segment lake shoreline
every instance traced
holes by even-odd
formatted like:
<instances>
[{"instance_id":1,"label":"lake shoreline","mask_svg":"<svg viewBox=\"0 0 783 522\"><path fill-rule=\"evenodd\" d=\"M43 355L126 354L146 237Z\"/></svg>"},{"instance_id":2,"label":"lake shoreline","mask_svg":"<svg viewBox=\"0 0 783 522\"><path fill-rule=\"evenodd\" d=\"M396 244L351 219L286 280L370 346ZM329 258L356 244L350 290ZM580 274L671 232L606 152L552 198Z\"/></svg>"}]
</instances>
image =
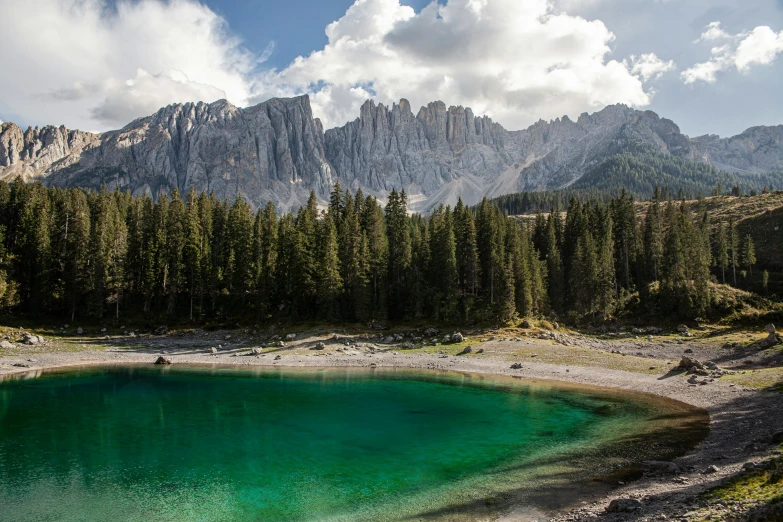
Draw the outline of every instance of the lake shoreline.
<instances>
[{"instance_id":1,"label":"lake shoreline","mask_svg":"<svg viewBox=\"0 0 783 522\"><path fill-rule=\"evenodd\" d=\"M745 462L758 462L772 455L777 448L765 442L772 434L783 431L783 403L779 394L737 386L717 379L708 385L689 385L686 375L677 373L651 374L592 366L536 362L536 357L521 358L490 349L493 343L486 343L488 353L457 356L437 353L407 353L397 347L378 347L371 350L345 349L340 343L330 343L322 350L313 350L314 338L302 339L283 350L263 349L259 355L252 354L252 343L213 351L203 344L184 343L162 337L133 349L101 345L101 350L67 351L44 348L33 354L0 356L0 377L24 374L34 375L45 370L83 366L121 364L152 364L161 355L171 360L173 364L228 365L239 367L300 368L390 368L449 371L476 375L501 376L623 390L660 396L706 410L710 416L710 431L706 438L692 450L674 461L686 471L670 475L645 477L622 485L619 481L597 496L581 500L565 509L542 512L526 507L512 508L495 520L507 522L519 520L588 520L600 515L602 520L626 520L629 515L603 515L604 509L613 498L633 498L643 502L643 515L653 519L657 516L678 517L699 508L699 493L740 472ZM703 473L712 465L718 467L715 473Z\"/></svg>"}]
</instances>

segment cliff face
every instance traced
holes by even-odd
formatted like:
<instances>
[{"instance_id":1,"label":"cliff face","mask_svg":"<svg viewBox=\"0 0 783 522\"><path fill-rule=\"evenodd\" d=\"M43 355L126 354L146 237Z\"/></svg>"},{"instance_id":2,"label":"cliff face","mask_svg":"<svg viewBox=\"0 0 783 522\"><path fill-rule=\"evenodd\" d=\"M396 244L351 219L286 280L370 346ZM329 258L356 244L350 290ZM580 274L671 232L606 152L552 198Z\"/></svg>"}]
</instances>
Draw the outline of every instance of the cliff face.
<instances>
[{"instance_id":1,"label":"cliff face","mask_svg":"<svg viewBox=\"0 0 783 522\"><path fill-rule=\"evenodd\" d=\"M305 203L311 189L325 194L333 184L332 170L324 158L323 131L318 120L313 119L308 97L275 99L247 109L239 109L225 101L167 106L151 116L134 121L123 129L81 139L72 138L80 147L65 147L62 135L68 131L47 127L40 133L44 138L20 146L16 129L4 130L2 144L11 144L0 166L14 165L15 169L5 168L4 176L12 175L21 168L32 169L49 186L82 186L99 189L104 183L110 190L116 187L128 188L135 194L147 193L155 197L170 193L175 188L185 193L192 187L198 190L214 191L218 197L232 199L241 194L255 206L264 205L269 199L287 208ZM62 137L49 145L46 137L51 134Z\"/></svg>"},{"instance_id":2,"label":"cliff face","mask_svg":"<svg viewBox=\"0 0 783 522\"><path fill-rule=\"evenodd\" d=\"M783 170L783 125L763 127L765 126L753 127L734 137L723 139L713 135L701 136L692 140L696 153L693 159L712 163L717 168L731 172L749 172L753 173L766 172L773 170Z\"/></svg>"},{"instance_id":3,"label":"cliff face","mask_svg":"<svg viewBox=\"0 0 783 522\"><path fill-rule=\"evenodd\" d=\"M328 130L325 135L326 157L333 166L338 178L353 187L361 187L377 192L389 191L393 188L405 188L411 194L431 195L446 185L469 175L492 177L501 172L512 159L504 148L504 141L508 134L503 128L488 118L476 118L470 109L459 107L448 108L441 102L430 103L414 116L408 101L404 99L390 108L368 101L362 106L359 118L342 127Z\"/></svg>"},{"instance_id":4,"label":"cliff face","mask_svg":"<svg viewBox=\"0 0 783 522\"><path fill-rule=\"evenodd\" d=\"M81 151L100 142L98 135L76 130L69 130L63 126L59 127L47 126L41 129L37 127L24 131L13 123L1 123L0 128L0 176L7 177L21 176L25 181L34 181L45 177L51 167L56 164L55 169L66 167L79 160Z\"/></svg>"},{"instance_id":5,"label":"cliff face","mask_svg":"<svg viewBox=\"0 0 783 522\"><path fill-rule=\"evenodd\" d=\"M582 114L576 122L566 117L549 122L540 121L523 131L508 131L487 117L476 117L469 108L447 107L443 102L432 102L414 114L407 99L389 107L369 101L364 104L356 121L324 132L320 122L313 117L308 96L286 99L273 99L245 110L224 102L170 105L119 130L96 134L51 127L23 130L11 123L0 124L0 178L23 176L26 181L39 180L50 186L120 187L157 197L176 188L185 193L190 189L214 191L218 197L232 199L241 194L256 208L273 200L280 209L292 209L304 203L312 189L325 201L334 182L383 197L393 188L406 189L413 209L426 211L441 202L454 204L459 196L470 205L485 197L526 190L565 188L581 177L589 168L632 142L644 141L663 153L712 164L724 170L759 172L783 168L783 127L756 127L728 140L712 136L691 139L681 133L676 124L649 111L639 111L617 104L592 114Z\"/></svg>"}]
</instances>

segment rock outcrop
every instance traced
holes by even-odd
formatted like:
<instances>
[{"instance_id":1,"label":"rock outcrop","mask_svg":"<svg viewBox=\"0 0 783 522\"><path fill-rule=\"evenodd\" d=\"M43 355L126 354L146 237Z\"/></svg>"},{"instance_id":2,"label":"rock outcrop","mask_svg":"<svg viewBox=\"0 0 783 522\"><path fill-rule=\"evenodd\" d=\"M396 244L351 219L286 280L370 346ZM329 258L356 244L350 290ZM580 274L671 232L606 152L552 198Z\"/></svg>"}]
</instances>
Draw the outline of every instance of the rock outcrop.
<instances>
[{"instance_id":1,"label":"rock outcrop","mask_svg":"<svg viewBox=\"0 0 783 522\"><path fill-rule=\"evenodd\" d=\"M319 120L313 117L308 96L272 100L247 108L238 108L227 102L174 104L136 120L119 130L96 134L59 127L29 128L26 132L12 123L0 123L0 179L22 176L25 181L40 181L50 186L118 187L157 198L172 191L205 190L230 200L241 195L256 208L271 200L283 211L303 205L312 189L324 202L334 182L384 198L392 188L407 190L411 209L427 211L440 202L454 204L459 196L469 205L483 198L527 190L555 189L570 186L596 164L632 143L642 142L661 152L695 161L709 162L724 170L759 172L783 168L783 127L755 127L730 139L707 136L691 139L681 133L676 124L649 111L639 111L617 104L592 114L582 114L575 122L566 116L549 122L540 121L524 130L510 132L487 117L475 116L470 108L448 107L442 102L432 102L415 113L407 99L390 107L367 100L356 120L325 132Z\"/></svg>"}]
</instances>

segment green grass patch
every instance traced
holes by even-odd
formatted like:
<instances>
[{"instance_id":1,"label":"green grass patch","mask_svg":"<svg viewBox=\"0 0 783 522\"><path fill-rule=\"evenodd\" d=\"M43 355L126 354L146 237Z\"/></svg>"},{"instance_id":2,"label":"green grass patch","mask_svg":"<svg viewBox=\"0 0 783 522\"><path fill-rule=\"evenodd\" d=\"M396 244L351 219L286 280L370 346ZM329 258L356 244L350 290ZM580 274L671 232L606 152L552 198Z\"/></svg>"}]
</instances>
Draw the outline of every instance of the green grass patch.
<instances>
[{"instance_id":1,"label":"green grass patch","mask_svg":"<svg viewBox=\"0 0 783 522\"><path fill-rule=\"evenodd\" d=\"M727 515L737 516L736 511L731 513L725 512L725 508L717 507L718 502L731 506L733 510L740 509L744 514L737 520L748 520L767 521L780 520L779 516L783 511L783 456L779 455L755 469L741 474L714 488L708 490L701 495L702 499L711 506L709 513L702 512L696 519L705 521L712 520L725 520Z\"/></svg>"},{"instance_id":2,"label":"green grass patch","mask_svg":"<svg viewBox=\"0 0 783 522\"><path fill-rule=\"evenodd\" d=\"M722 377L723 380L751 388L760 389L771 389L779 392L783 392L783 367L775 367L756 370L750 370L742 371L733 375L729 375Z\"/></svg>"}]
</instances>

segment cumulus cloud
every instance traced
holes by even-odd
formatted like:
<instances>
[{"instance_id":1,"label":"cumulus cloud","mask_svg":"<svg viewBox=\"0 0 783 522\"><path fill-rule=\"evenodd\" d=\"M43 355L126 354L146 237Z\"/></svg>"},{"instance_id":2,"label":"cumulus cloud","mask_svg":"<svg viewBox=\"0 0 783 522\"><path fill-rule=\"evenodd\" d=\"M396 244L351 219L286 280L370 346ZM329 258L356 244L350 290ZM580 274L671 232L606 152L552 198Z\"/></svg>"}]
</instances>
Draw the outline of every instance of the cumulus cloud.
<instances>
[{"instance_id":1,"label":"cumulus cloud","mask_svg":"<svg viewBox=\"0 0 783 522\"><path fill-rule=\"evenodd\" d=\"M243 47L242 42L229 32L226 22L207 7L194 0L118 0L30 0L22 2L3 2L3 15L0 19L0 71L0 89L4 103L34 123L66 123L70 126L99 130L123 125L133 118L148 114L169 103L227 98L235 104L246 104L252 88L252 74L262 57L254 56Z\"/></svg>"},{"instance_id":2,"label":"cumulus cloud","mask_svg":"<svg viewBox=\"0 0 783 522\"><path fill-rule=\"evenodd\" d=\"M734 69L740 72L748 72L753 66L762 65L768 65L774 62L778 54L783 53L783 31L776 33L768 26L759 26L751 31L732 35L722 29L719 22L714 22L709 24L697 42L713 42L718 41L722 44L711 48L711 58L707 61L698 63L682 72L681 77L686 84L692 84L701 81L707 83L716 83L719 73Z\"/></svg>"},{"instance_id":3,"label":"cumulus cloud","mask_svg":"<svg viewBox=\"0 0 783 522\"><path fill-rule=\"evenodd\" d=\"M548 0L450 0L446 5L433 2L418 13L394 0L356 0L343 17L327 27L328 43L324 48L297 59L286 68L266 75L257 99L279 94L312 93L314 109L332 126L356 117L359 106L370 93L378 101L389 103L407 97L415 107L437 99L470 106L478 113L488 114L509 127L522 127L542 117L548 118L598 109L610 103L624 103L636 106L649 105L651 96L642 83L673 68L673 63L660 60L654 55L644 55L630 63L609 59L614 36L602 22L555 12Z\"/></svg>"},{"instance_id":4,"label":"cumulus cloud","mask_svg":"<svg viewBox=\"0 0 783 522\"><path fill-rule=\"evenodd\" d=\"M630 67L631 73L639 77L645 82L651 80L659 78L667 72L671 71L675 68L675 64L673 60L666 61L662 60L654 53L643 54L637 57L633 55L630 58Z\"/></svg>"},{"instance_id":5,"label":"cumulus cloud","mask_svg":"<svg viewBox=\"0 0 783 522\"><path fill-rule=\"evenodd\" d=\"M477 113L490 115L508 127L522 127L540 118L574 115L618 102L641 107L650 104L652 91L644 85L675 67L652 53L626 59L612 57L613 34L601 20L590 20L558 11L549 0L450 0L444 5L434 1L418 13L398 0L356 0L343 16L326 27L327 45L277 70L260 67L268 54L254 55L230 31L225 20L197 0L33 0L5 3L0 21L0 91L7 106L34 123L63 123L88 130L114 129L169 103L224 98L241 107L277 96L311 94L314 111L330 127L355 118L359 107L368 97L387 104L407 97L415 107L436 100L472 107Z\"/></svg>"}]
</instances>

